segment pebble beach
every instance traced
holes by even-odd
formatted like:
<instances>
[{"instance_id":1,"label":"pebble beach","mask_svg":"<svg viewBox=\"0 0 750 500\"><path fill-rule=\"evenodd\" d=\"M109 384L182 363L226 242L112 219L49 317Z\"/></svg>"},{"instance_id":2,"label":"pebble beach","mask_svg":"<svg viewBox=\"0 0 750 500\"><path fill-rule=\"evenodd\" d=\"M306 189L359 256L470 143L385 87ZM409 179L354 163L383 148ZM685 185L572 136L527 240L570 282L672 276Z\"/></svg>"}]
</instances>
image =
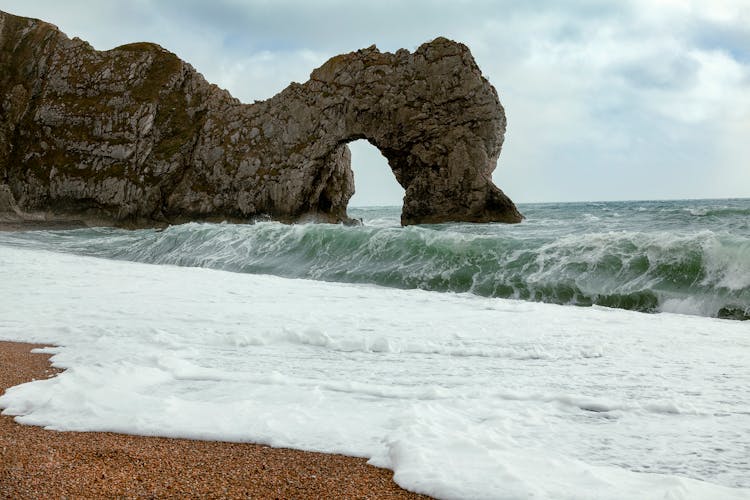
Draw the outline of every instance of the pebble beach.
<instances>
[{"instance_id":1,"label":"pebble beach","mask_svg":"<svg viewBox=\"0 0 750 500\"><path fill-rule=\"evenodd\" d=\"M392 471L367 465L366 460L339 455L305 452L246 443L229 443L148 437L107 433L58 432L17 424L12 417L3 415L0 419L0 499L64 498L171 498L180 497L223 498L351 498L407 499L428 498L401 489L392 481ZM54 376L58 371L49 365L49 355L31 353L38 345L0 341L0 394L12 386L33 380Z\"/></svg>"}]
</instances>

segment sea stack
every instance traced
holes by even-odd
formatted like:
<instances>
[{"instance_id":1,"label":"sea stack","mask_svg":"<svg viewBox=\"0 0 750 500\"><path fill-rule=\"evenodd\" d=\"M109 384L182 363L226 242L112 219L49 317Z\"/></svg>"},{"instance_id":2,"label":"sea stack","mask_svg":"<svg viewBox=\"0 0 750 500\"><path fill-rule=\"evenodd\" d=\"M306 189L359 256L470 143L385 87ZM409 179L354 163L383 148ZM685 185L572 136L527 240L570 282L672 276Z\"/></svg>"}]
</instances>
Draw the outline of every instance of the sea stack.
<instances>
[{"instance_id":1,"label":"sea stack","mask_svg":"<svg viewBox=\"0 0 750 500\"><path fill-rule=\"evenodd\" d=\"M490 179L503 144L506 121L496 90L482 75L467 46L440 37L411 52L381 53L375 46L334 57L313 72L305 84L293 83L270 99L246 105L204 79L202 75L172 53L152 43L136 43L97 52L86 41L68 37L51 24L0 12L0 186L14 212L108 222L124 226L148 226L197 220L242 222L264 217L290 222L302 220L348 222L346 208L354 189L348 142L365 138L382 152L405 193L401 220L403 225L457 221L482 222L518 222L523 218L511 201Z\"/></svg>"}]
</instances>

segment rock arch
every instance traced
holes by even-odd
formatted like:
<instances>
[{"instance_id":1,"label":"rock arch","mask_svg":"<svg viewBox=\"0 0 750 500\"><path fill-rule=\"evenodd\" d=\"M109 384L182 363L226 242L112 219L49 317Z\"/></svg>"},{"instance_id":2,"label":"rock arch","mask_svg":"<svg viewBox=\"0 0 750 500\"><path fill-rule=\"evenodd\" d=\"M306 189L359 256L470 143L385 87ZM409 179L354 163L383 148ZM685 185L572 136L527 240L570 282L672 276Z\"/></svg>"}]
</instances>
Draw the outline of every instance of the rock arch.
<instances>
[{"instance_id":1,"label":"rock arch","mask_svg":"<svg viewBox=\"0 0 750 500\"><path fill-rule=\"evenodd\" d=\"M308 83L293 83L271 99L244 105L225 91L209 83L188 64L155 44L136 43L101 52L79 39L71 40L47 23L0 13L0 90L4 96L0 118L0 184L8 184L21 209L55 211L137 225L194 220L246 220L265 215L288 222L308 218L335 222L348 220L346 208L354 187L347 142L364 138L377 147L387 159L396 179L405 189L402 224L460 221L519 222L522 218L513 203L492 183L491 176L501 149L506 120L495 90L484 78L466 46L440 37L411 52L382 53L373 47L334 57L312 73Z\"/></svg>"},{"instance_id":2,"label":"rock arch","mask_svg":"<svg viewBox=\"0 0 750 500\"><path fill-rule=\"evenodd\" d=\"M386 158L397 180L405 190L402 224L454 221L491 221L518 222L521 218L514 205L490 180L501 149L506 125L504 112L493 87L482 76L468 49L463 45L441 37L423 45L412 54L402 49L393 54L380 52L374 47L335 57L313 72L306 86L319 102L318 107L329 110L314 127L328 140L338 145L362 137L378 148Z\"/></svg>"}]
</instances>

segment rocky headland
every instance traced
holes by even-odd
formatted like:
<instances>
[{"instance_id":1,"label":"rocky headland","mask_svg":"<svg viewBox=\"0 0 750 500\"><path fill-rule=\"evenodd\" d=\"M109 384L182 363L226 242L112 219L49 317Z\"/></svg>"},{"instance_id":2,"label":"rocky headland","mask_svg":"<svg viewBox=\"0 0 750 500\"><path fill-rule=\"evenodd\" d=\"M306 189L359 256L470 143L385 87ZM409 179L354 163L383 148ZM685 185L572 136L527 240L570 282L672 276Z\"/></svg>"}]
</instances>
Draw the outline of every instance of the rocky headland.
<instances>
[{"instance_id":1,"label":"rocky headland","mask_svg":"<svg viewBox=\"0 0 750 500\"><path fill-rule=\"evenodd\" d=\"M0 12L0 221L79 221L137 227L201 220L246 222L263 216L289 222L304 220L348 222L347 203L355 190L348 142L365 138L382 152L405 193L402 216L403 225L455 221L486 222L518 222L523 218L509 198L492 183L491 175L501 150L507 121L495 89L482 75L467 46L440 37L411 52L381 53L375 46L334 57L315 70L305 84L293 83L270 99L245 105L212 83L176 55L152 43L135 43L100 52L79 38L70 39L50 23Z\"/></svg>"}]
</instances>

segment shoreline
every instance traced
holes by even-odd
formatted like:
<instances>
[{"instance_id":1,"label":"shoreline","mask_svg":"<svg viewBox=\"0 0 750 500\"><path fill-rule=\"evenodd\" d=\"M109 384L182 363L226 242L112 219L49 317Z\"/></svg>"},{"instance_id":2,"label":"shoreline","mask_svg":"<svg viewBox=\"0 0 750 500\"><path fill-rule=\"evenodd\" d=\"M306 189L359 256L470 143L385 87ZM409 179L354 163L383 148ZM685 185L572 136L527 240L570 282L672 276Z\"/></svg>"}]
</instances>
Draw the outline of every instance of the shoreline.
<instances>
[{"instance_id":1,"label":"shoreline","mask_svg":"<svg viewBox=\"0 0 750 500\"><path fill-rule=\"evenodd\" d=\"M189 440L94 432L60 432L16 423L12 416L0 415L0 498L125 497L286 498L371 498L406 499L429 498L402 489L392 481L392 471L371 466L362 458L278 448L256 444ZM62 371L51 367L48 354L32 354L30 350L44 345L0 341L0 391L25 382L54 376Z\"/></svg>"}]
</instances>

